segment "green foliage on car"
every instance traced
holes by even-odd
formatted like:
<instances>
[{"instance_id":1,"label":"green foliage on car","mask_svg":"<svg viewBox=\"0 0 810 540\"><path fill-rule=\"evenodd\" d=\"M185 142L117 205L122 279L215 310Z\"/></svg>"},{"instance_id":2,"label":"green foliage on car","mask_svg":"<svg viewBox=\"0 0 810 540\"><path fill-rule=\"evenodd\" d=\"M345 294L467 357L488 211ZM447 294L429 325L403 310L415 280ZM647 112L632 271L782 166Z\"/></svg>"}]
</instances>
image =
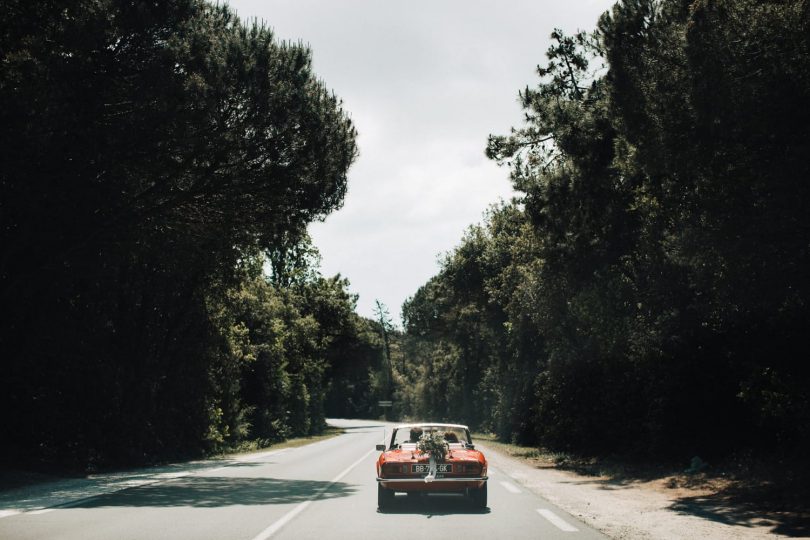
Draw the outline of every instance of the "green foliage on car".
<instances>
[{"instance_id":1,"label":"green foliage on car","mask_svg":"<svg viewBox=\"0 0 810 540\"><path fill-rule=\"evenodd\" d=\"M449 450L449 446L442 432L434 431L432 432L427 432L421 435L417 443L417 450L423 454L433 458L438 462L443 462L445 459Z\"/></svg>"}]
</instances>

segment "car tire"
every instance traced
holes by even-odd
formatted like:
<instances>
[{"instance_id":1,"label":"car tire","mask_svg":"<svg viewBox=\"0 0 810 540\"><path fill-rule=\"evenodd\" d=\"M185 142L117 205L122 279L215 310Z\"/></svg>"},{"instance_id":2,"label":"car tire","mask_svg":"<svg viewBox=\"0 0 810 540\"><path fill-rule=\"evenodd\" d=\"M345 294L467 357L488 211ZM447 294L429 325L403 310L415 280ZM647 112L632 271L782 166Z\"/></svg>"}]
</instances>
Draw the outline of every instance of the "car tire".
<instances>
[{"instance_id":1,"label":"car tire","mask_svg":"<svg viewBox=\"0 0 810 540\"><path fill-rule=\"evenodd\" d=\"M487 483L484 483L482 487L477 489L470 489L470 495L474 504L478 508L487 508Z\"/></svg>"},{"instance_id":2,"label":"car tire","mask_svg":"<svg viewBox=\"0 0 810 540\"><path fill-rule=\"evenodd\" d=\"M378 507L381 511L389 507L394 497L394 491L384 488L383 488L381 484L378 484Z\"/></svg>"}]
</instances>

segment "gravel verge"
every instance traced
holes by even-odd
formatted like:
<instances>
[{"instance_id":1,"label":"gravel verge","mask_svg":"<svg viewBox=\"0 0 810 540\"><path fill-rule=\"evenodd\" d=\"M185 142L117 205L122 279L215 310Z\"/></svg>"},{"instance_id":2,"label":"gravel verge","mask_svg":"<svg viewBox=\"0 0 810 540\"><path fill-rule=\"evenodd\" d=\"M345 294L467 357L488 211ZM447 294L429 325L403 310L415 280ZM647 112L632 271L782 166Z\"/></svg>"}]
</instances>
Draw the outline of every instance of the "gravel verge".
<instances>
[{"instance_id":1,"label":"gravel verge","mask_svg":"<svg viewBox=\"0 0 810 540\"><path fill-rule=\"evenodd\" d=\"M788 527L779 520L779 516L764 515L712 498L718 493L714 486L684 487L671 479L639 480L622 480L601 476L588 476L557 469L530 459L515 458L484 443L476 442L493 466L507 474L520 484L612 538L619 539L665 539L670 540L708 538L719 540L793 538L808 538L804 531Z\"/></svg>"}]
</instances>

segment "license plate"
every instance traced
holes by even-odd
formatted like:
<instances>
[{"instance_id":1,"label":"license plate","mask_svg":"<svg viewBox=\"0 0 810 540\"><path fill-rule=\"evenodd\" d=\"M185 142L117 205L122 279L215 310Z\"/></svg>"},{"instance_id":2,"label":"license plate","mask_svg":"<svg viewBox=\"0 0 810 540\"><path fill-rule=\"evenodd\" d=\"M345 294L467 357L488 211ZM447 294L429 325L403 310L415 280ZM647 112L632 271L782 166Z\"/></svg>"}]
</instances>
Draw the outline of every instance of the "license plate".
<instances>
[{"instance_id":1,"label":"license plate","mask_svg":"<svg viewBox=\"0 0 810 540\"><path fill-rule=\"evenodd\" d=\"M430 464L412 464L412 473L428 473L430 469ZM437 473L448 473L452 472L452 464L437 464Z\"/></svg>"}]
</instances>

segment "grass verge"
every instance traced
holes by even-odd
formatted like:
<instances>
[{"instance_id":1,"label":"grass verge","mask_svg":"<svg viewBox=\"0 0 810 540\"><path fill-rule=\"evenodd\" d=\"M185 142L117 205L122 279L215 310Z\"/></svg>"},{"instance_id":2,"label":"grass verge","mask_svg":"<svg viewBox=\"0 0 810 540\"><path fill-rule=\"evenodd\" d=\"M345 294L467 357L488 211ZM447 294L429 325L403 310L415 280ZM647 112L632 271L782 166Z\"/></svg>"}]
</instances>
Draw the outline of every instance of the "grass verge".
<instances>
[{"instance_id":1,"label":"grass verge","mask_svg":"<svg viewBox=\"0 0 810 540\"><path fill-rule=\"evenodd\" d=\"M210 456L223 458L231 456L269 450L300 447L317 442L338 436L346 432L345 430L331 426L327 426L321 434L303 437L297 437L278 442L269 442L265 440L257 440L245 441L237 445L225 449Z\"/></svg>"}]
</instances>

